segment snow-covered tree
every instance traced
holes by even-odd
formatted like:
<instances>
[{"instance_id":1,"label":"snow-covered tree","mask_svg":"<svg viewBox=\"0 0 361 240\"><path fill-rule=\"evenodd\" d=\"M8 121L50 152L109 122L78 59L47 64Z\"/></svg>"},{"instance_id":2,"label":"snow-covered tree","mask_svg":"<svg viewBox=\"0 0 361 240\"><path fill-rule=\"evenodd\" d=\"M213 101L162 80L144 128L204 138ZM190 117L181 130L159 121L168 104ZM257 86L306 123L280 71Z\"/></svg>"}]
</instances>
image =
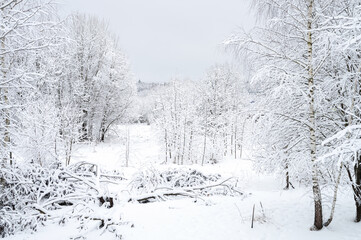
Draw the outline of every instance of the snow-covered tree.
<instances>
[{"instance_id":1,"label":"snow-covered tree","mask_svg":"<svg viewBox=\"0 0 361 240\"><path fill-rule=\"evenodd\" d=\"M0 90L0 109L1 113L0 122L0 129L2 150L0 152L3 162L12 162L13 156L13 139L18 136L18 126L21 124L16 113L24 107L26 103L24 94L24 90L32 87L35 81L44 75L36 69L37 59L36 55L50 44L45 33L52 27L53 23L46 18L46 14L51 13L51 6L48 2L33 0L26 1L20 0L9 0L0 2L0 63L1 67Z\"/></svg>"},{"instance_id":2,"label":"snow-covered tree","mask_svg":"<svg viewBox=\"0 0 361 240\"><path fill-rule=\"evenodd\" d=\"M315 209L314 228L321 229L323 225L321 193L319 179L322 166L316 161L318 156L325 150L319 147L323 139L337 130L336 122L332 121L334 117L331 113L332 104L330 100L329 89L335 82L334 77L329 74L328 62L334 50L339 49L328 30L334 27L335 14L343 11L339 4L334 1L297 0L293 1L275 0L256 0L254 5L265 20L264 27L254 29L251 33L235 35L226 41L227 46L232 48L238 54L246 53L254 65L254 80L259 82L258 87L263 92L264 100L258 101L265 105L260 107L258 122L263 124L263 128L269 135L268 139L263 138L261 144L268 159L285 172L288 179L290 169L300 169L296 166L302 166L306 170L306 175L312 183Z\"/></svg>"},{"instance_id":3,"label":"snow-covered tree","mask_svg":"<svg viewBox=\"0 0 361 240\"><path fill-rule=\"evenodd\" d=\"M155 102L152 119L162 131L162 140L165 151L165 162L170 162L178 164L191 164L195 163L202 164L219 162L224 156L231 155L236 155L238 150L241 149L243 130L242 124L247 114L242 113L247 97L246 93L241 91L242 87L241 75L237 69L227 64L212 66L207 72L203 80L199 81L174 80L171 84L158 89L155 94Z\"/></svg>"}]
</instances>

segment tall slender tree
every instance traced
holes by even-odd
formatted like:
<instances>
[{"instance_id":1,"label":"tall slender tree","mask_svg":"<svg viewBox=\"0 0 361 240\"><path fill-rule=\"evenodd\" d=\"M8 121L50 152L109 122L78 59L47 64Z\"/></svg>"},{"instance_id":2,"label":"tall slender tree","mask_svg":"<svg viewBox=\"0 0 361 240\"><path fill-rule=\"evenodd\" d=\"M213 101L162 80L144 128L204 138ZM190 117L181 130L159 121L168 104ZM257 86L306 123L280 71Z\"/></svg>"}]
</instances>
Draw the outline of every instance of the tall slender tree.
<instances>
[{"instance_id":1,"label":"tall slender tree","mask_svg":"<svg viewBox=\"0 0 361 240\"><path fill-rule=\"evenodd\" d=\"M280 0L255 0L254 5L265 20L265 27L256 28L249 34L245 33L236 35L225 41L226 45L239 54L248 54L248 59L257 65L255 69L255 79L262 83L256 88L263 89L264 98L267 102L264 109L259 108L261 118L275 119L276 129L271 125L268 129L272 132L281 132L278 136L272 135L269 142L270 150L283 155L281 163L286 171L286 178L289 179L289 169L302 160L304 166L309 166L308 176L311 182L314 202L314 229L321 229L323 218L321 194L319 179L321 165L315 160L323 150L319 148L320 144L325 137L336 130L336 123L330 122L328 117L330 102L324 99L327 94L327 82L333 78L325 78L327 71L327 62L335 46L326 30L334 25L330 19L335 16L329 13L337 12L336 1L294 0L290 1ZM276 119L284 123L278 125Z\"/></svg>"}]
</instances>

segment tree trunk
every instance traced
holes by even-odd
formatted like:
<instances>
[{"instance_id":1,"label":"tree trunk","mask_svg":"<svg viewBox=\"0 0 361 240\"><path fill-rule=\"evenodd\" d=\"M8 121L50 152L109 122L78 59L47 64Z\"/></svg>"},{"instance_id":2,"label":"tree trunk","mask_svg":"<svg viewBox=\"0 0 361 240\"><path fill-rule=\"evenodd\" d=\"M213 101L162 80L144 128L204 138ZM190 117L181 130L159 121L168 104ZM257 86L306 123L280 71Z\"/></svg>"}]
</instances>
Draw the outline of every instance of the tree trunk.
<instances>
[{"instance_id":1,"label":"tree trunk","mask_svg":"<svg viewBox=\"0 0 361 240\"><path fill-rule=\"evenodd\" d=\"M177 134L176 132L172 135L174 135L173 138L173 151L174 149L173 154L173 164L177 164L177 154L178 156L177 149ZM176 131L176 127L175 130L173 131Z\"/></svg>"},{"instance_id":2,"label":"tree trunk","mask_svg":"<svg viewBox=\"0 0 361 240\"><path fill-rule=\"evenodd\" d=\"M216 135L217 130L214 130L214 132L212 140L212 149L211 162L214 163L215 161L216 156L215 158L215 152L217 148L216 143L217 136Z\"/></svg>"},{"instance_id":3,"label":"tree trunk","mask_svg":"<svg viewBox=\"0 0 361 240\"><path fill-rule=\"evenodd\" d=\"M103 127L102 126L101 131L100 142L104 142L105 140L106 129Z\"/></svg>"},{"instance_id":4,"label":"tree trunk","mask_svg":"<svg viewBox=\"0 0 361 240\"><path fill-rule=\"evenodd\" d=\"M239 148L240 152L239 155L240 159L242 159L243 151L243 143L245 128L246 123L247 119L247 117L246 117L243 123L241 136L239 137L241 137L240 142L240 150Z\"/></svg>"},{"instance_id":5,"label":"tree trunk","mask_svg":"<svg viewBox=\"0 0 361 240\"><path fill-rule=\"evenodd\" d=\"M96 140L102 142L104 142L105 138L105 135L107 131L106 123L107 121L107 115L105 111L104 111L101 121L99 131L100 129L99 136Z\"/></svg>"},{"instance_id":6,"label":"tree trunk","mask_svg":"<svg viewBox=\"0 0 361 240\"><path fill-rule=\"evenodd\" d=\"M285 169L286 182L286 186L285 186L284 190L286 190L290 189L290 187L294 188L290 181L289 171L289 167L288 160L286 160Z\"/></svg>"},{"instance_id":7,"label":"tree trunk","mask_svg":"<svg viewBox=\"0 0 361 240\"><path fill-rule=\"evenodd\" d=\"M81 132L81 137L80 137L82 141L88 140L88 124L87 120L88 116L88 112L87 110L83 110L83 116Z\"/></svg>"},{"instance_id":8,"label":"tree trunk","mask_svg":"<svg viewBox=\"0 0 361 240\"><path fill-rule=\"evenodd\" d=\"M334 214L336 204L338 188L341 178L343 165L341 162L341 165L339 169L339 173L336 183L334 191L333 203L332 204L330 216L326 223L323 225L327 227L332 222Z\"/></svg>"},{"instance_id":9,"label":"tree trunk","mask_svg":"<svg viewBox=\"0 0 361 240\"><path fill-rule=\"evenodd\" d=\"M357 201L356 202L356 215L355 222L360 222L361 220L361 205L359 201L361 200ZM357 197L360 198L360 196Z\"/></svg>"},{"instance_id":10,"label":"tree trunk","mask_svg":"<svg viewBox=\"0 0 361 240\"><path fill-rule=\"evenodd\" d=\"M95 108L93 108L95 107L91 108L91 111L89 115L88 125L87 128L88 126L87 138L88 140L93 141L94 139L93 133L94 127L94 120L95 112Z\"/></svg>"},{"instance_id":11,"label":"tree trunk","mask_svg":"<svg viewBox=\"0 0 361 240\"><path fill-rule=\"evenodd\" d=\"M67 167L70 163L72 151L73 140L71 138L70 140L67 145L68 145L66 151L66 165Z\"/></svg>"},{"instance_id":12,"label":"tree trunk","mask_svg":"<svg viewBox=\"0 0 361 240\"><path fill-rule=\"evenodd\" d=\"M184 126L183 139L183 145L182 150L181 161L181 165L185 164L184 163L185 150L186 146L186 118L185 120Z\"/></svg>"},{"instance_id":13,"label":"tree trunk","mask_svg":"<svg viewBox=\"0 0 361 240\"><path fill-rule=\"evenodd\" d=\"M318 177L318 167L316 161L316 125L314 103L315 98L314 94L315 86L314 82L313 61L313 45L312 32L313 12L313 8L314 0L309 0L308 8L307 35L308 61L308 85L309 91L308 95L309 107L309 119L310 147L310 151L312 166L312 186L314 202L314 224L313 229L318 230L322 229L323 225L322 206L322 200Z\"/></svg>"},{"instance_id":14,"label":"tree trunk","mask_svg":"<svg viewBox=\"0 0 361 240\"><path fill-rule=\"evenodd\" d=\"M165 163L169 162L168 161L168 143L167 134L167 130L166 128L164 133L165 145Z\"/></svg>"},{"instance_id":15,"label":"tree trunk","mask_svg":"<svg viewBox=\"0 0 361 240\"><path fill-rule=\"evenodd\" d=\"M237 156L237 143L238 145L237 139L238 135L237 137L237 119L236 117L236 121L234 133L234 155L236 160Z\"/></svg>"},{"instance_id":16,"label":"tree trunk","mask_svg":"<svg viewBox=\"0 0 361 240\"><path fill-rule=\"evenodd\" d=\"M360 205L361 201L361 189L359 184L357 185L353 180L353 179L349 166L344 165L347 172L349 179L351 183L352 188L356 207L356 213L355 222L360 222L361 218L361 209ZM355 173L355 179L357 179L356 172ZM355 170L357 169L355 165L354 171ZM357 157L359 156L355 156L355 158ZM359 172L358 174L360 174Z\"/></svg>"},{"instance_id":17,"label":"tree trunk","mask_svg":"<svg viewBox=\"0 0 361 240\"><path fill-rule=\"evenodd\" d=\"M205 110L205 119L204 134L204 141L203 152L201 165L203 166L205 161L206 147L207 138L208 124L208 117L207 113L208 111L206 107Z\"/></svg>"},{"instance_id":18,"label":"tree trunk","mask_svg":"<svg viewBox=\"0 0 361 240\"><path fill-rule=\"evenodd\" d=\"M354 192L354 196L356 209L356 213L355 222L360 222L361 220L361 185L360 187L361 181L361 154L358 153L357 156L355 156L357 160L357 162L354 167L355 180L354 189L353 187Z\"/></svg>"},{"instance_id":19,"label":"tree trunk","mask_svg":"<svg viewBox=\"0 0 361 240\"><path fill-rule=\"evenodd\" d=\"M12 153L10 149L11 143L10 135L9 131L10 125L10 115L9 111L10 110L5 107L3 110L5 119L4 144L5 153L4 156L4 161L6 164L7 160L9 160L10 165L12 165ZM7 75L5 63L5 57L3 53L1 56L1 67L2 77L5 81ZM5 106L9 104L8 93L9 95L8 90L5 86L3 89L3 101ZM1 40L1 50L5 52L5 38L4 36Z\"/></svg>"},{"instance_id":20,"label":"tree trunk","mask_svg":"<svg viewBox=\"0 0 361 240\"><path fill-rule=\"evenodd\" d=\"M203 149L202 161L201 165L203 166L204 164L206 151L207 133L206 135L207 131L207 129L205 126L204 137L204 142L203 146L204 144Z\"/></svg>"},{"instance_id":21,"label":"tree trunk","mask_svg":"<svg viewBox=\"0 0 361 240\"><path fill-rule=\"evenodd\" d=\"M190 135L188 150L188 162L193 164L192 155L192 145L193 135L193 131L191 128Z\"/></svg>"},{"instance_id":22,"label":"tree trunk","mask_svg":"<svg viewBox=\"0 0 361 240\"><path fill-rule=\"evenodd\" d=\"M231 147L230 150L230 154L233 155L233 141L234 135L232 132L230 143ZM233 131L233 127L232 125L232 129Z\"/></svg>"},{"instance_id":23,"label":"tree trunk","mask_svg":"<svg viewBox=\"0 0 361 240\"><path fill-rule=\"evenodd\" d=\"M225 129L224 130L224 135L223 133L224 143L224 156L227 156L228 144L228 138L227 140L228 136Z\"/></svg>"},{"instance_id":24,"label":"tree trunk","mask_svg":"<svg viewBox=\"0 0 361 240\"><path fill-rule=\"evenodd\" d=\"M171 150L172 146L170 143L168 144L169 158L170 162L172 159L172 148Z\"/></svg>"}]
</instances>

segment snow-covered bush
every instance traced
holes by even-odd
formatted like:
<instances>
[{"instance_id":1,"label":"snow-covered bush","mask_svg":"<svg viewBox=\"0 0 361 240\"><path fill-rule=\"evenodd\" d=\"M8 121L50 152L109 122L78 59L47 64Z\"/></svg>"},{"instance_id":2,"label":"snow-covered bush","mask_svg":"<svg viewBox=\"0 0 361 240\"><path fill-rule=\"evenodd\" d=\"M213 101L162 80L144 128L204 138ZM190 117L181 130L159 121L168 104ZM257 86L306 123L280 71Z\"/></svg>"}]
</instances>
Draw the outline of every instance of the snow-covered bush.
<instances>
[{"instance_id":1,"label":"snow-covered bush","mask_svg":"<svg viewBox=\"0 0 361 240\"><path fill-rule=\"evenodd\" d=\"M100 184L102 181L115 183L115 180L123 179L115 173L111 175L106 175L100 171L97 165L82 162L65 168L45 168L35 164L12 166L5 166L0 169L0 236L6 236L25 229L36 230L38 225L47 220L48 217L56 217L53 210L59 209L68 206L86 205L95 203L96 204L108 207L107 196L103 195Z\"/></svg>"},{"instance_id":2,"label":"snow-covered bush","mask_svg":"<svg viewBox=\"0 0 361 240\"><path fill-rule=\"evenodd\" d=\"M176 188L193 187L216 183L221 177L218 173L217 175L209 174L211 175L206 175L196 170L190 168L185 170L181 169L171 168L165 171L161 171L154 169L146 169L135 174L133 179L130 185L132 191L139 193L152 192L160 188L169 188L173 189Z\"/></svg>"},{"instance_id":3,"label":"snow-covered bush","mask_svg":"<svg viewBox=\"0 0 361 240\"><path fill-rule=\"evenodd\" d=\"M221 175L217 174L206 174L194 169L183 169L171 168L167 170L161 171L154 169L146 169L135 174L134 178L130 183L130 192L136 194L128 201L133 201L135 200L141 203L147 203L153 200L167 200L168 197L185 197L198 198L199 196L222 195L227 195L234 196L243 194L241 191L237 190L235 179L231 178L226 179L222 179Z\"/></svg>"},{"instance_id":4,"label":"snow-covered bush","mask_svg":"<svg viewBox=\"0 0 361 240\"><path fill-rule=\"evenodd\" d=\"M11 208L5 207L2 209L0 209L0 238L7 237L5 236L11 235L17 232L29 229L33 231L37 231L38 225L40 225L46 220L46 216L44 215L30 214L31 213L25 211L23 212L19 212L13 211Z\"/></svg>"},{"instance_id":5,"label":"snow-covered bush","mask_svg":"<svg viewBox=\"0 0 361 240\"><path fill-rule=\"evenodd\" d=\"M10 167L4 167L0 169L1 188L0 197L0 220L1 236L5 236L26 229L36 230L38 224L46 220L49 215L48 211L56 208L62 205L67 205L67 199L75 193L75 185L62 176L62 171L59 169L49 169L40 167L39 165L34 164L32 165Z\"/></svg>"}]
</instances>

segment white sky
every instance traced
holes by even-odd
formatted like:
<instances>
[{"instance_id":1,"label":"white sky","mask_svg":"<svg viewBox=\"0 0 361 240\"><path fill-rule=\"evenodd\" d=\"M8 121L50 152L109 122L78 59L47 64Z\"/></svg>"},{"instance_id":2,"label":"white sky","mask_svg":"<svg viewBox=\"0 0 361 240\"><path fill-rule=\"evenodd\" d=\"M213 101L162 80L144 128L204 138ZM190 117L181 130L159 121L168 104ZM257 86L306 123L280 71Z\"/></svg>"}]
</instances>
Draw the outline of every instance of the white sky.
<instances>
[{"instance_id":1,"label":"white sky","mask_svg":"<svg viewBox=\"0 0 361 240\"><path fill-rule=\"evenodd\" d=\"M250 29L254 24L254 18L250 12L249 0L57 0L64 4L61 8L65 13L76 11L93 14L108 20L112 31L119 35L120 45L129 58L132 65L132 69L138 79L148 82L161 82L168 81L173 77L199 79L207 69L216 62L222 62L232 59L224 54L220 44L223 40L239 27Z\"/></svg>"}]
</instances>

